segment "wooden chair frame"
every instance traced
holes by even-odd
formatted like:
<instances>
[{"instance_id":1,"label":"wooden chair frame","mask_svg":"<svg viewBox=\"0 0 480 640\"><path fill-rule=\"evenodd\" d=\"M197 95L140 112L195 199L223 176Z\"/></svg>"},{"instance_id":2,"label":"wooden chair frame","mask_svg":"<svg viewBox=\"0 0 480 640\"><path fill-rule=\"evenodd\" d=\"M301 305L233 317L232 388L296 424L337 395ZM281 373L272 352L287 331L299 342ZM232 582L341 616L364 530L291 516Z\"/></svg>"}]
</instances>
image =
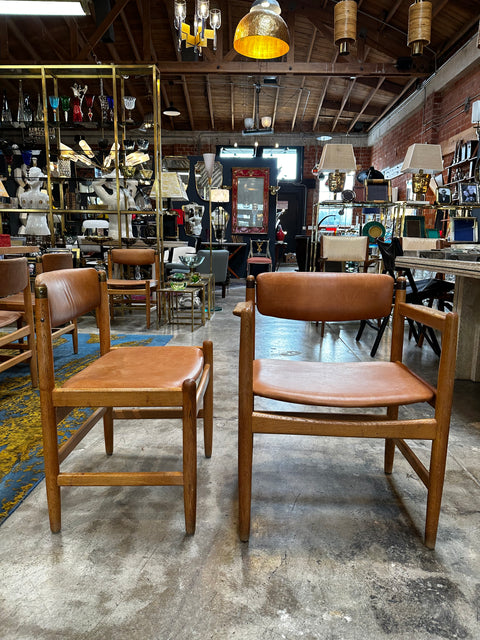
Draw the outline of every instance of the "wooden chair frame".
<instances>
[{"instance_id":1,"label":"wooden chair frame","mask_svg":"<svg viewBox=\"0 0 480 640\"><path fill-rule=\"evenodd\" d=\"M247 279L246 301L238 304L233 313L241 318L239 374L239 471L239 534L242 541L249 539L254 434L281 434L381 438L385 439L385 473L392 473L395 448L400 450L428 490L425 530L425 545L431 549L435 546L444 480L455 369L458 317L455 313L446 313L424 306L405 303L405 278L400 279L394 308L391 353L390 362L329 363L317 362L303 363L281 360L255 360L255 285L257 290L256 301L260 314L306 321L336 320L341 321L385 316L391 305L393 290L393 278L382 274L266 273L258 276L256 285L253 278ZM404 324L406 318L432 327L442 333L442 351L439 362L436 388L427 383L402 363ZM341 409L340 413L304 412L300 410L255 411L255 397L269 398L289 403L334 407ZM433 416L413 419L399 419L399 406L419 402L433 406ZM430 463L427 469L407 443L407 439L431 441ZM357 407L383 409L383 413L349 413ZM305 364L307 368L306 380L299 380ZM366 384L368 375L368 388L359 389L358 383ZM293 364L298 367L296 375L291 369ZM345 382L348 373L352 382Z\"/></svg>"},{"instance_id":2,"label":"wooden chair frame","mask_svg":"<svg viewBox=\"0 0 480 640\"><path fill-rule=\"evenodd\" d=\"M35 328L28 262L25 257L1 260L0 264L0 309L0 323L2 331L7 331L0 339L0 350L21 351L17 355L0 353L0 373L18 364L29 361L30 373L33 388L38 386L37 355L35 337ZM19 299L22 309L3 308L1 303L7 296L15 296L19 293ZM13 331L7 329L13 323L16 327Z\"/></svg>"},{"instance_id":3,"label":"wooden chair frame","mask_svg":"<svg viewBox=\"0 0 480 640\"><path fill-rule=\"evenodd\" d=\"M159 295L160 261L158 251L148 248L143 249L111 249L108 253L108 291L110 303L111 320L114 320L114 307L130 308L145 305L146 313L146 328L150 329L151 319L151 310L153 305L156 312L157 322L160 314ZM114 277L114 265L129 266L151 266L155 271L155 278L137 280ZM135 303L131 296L140 296L145 297L145 302Z\"/></svg>"},{"instance_id":4,"label":"wooden chair frame","mask_svg":"<svg viewBox=\"0 0 480 640\"><path fill-rule=\"evenodd\" d=\"M84 268L37 275L35 290L37 309L36 317L40 375L40 394L47 497L51 530L57 533L61 527L61 511L60 488L64 486L147 486L168 485L183 486L186 532L192 535L195 531L196 511L196 424L198 416L203 418L205 456L210 457L212 449L213 423L213 349L211 341L205 341L202 347L127 347L111 348L107 286L105 273L91 268ZM183 426L183 463L181 471L97 472L61 471L60 465L102 417L103 421L106 454L113 454L113 428L115 419L181 418ZM55 386L51 326L61 320L82 315L96 311L100 341L100 357L61 385ZM94 412L62 446L58 447L57 425L75 408L80 406L95 408Z\"/></svg>"},{"instance_id":5,"label":"wooden chair frame","mask_svg":"<svg viewBox=\"0 0 480 640\"><path fill-rule=\"evenodd\" d=\"M53 271L66 268L73 268L73 257L71 253L53 253L44 254L36 259L36 274L48 271ZM52 328L52 335L54 339L62 336L66 334L71 334L72 340L73 352L78 354L78 330L76 320L72 320L59 327ZM25 314L25 302L23 293L14 294L0 300L0 310L21 312L20 313ZM33 310L33 319L35 314L35 297L30 293L30 304ZM31 326L35 327L34 319ZM27 323L29 319L25 316Z\"/></svg>"}]
</instances>

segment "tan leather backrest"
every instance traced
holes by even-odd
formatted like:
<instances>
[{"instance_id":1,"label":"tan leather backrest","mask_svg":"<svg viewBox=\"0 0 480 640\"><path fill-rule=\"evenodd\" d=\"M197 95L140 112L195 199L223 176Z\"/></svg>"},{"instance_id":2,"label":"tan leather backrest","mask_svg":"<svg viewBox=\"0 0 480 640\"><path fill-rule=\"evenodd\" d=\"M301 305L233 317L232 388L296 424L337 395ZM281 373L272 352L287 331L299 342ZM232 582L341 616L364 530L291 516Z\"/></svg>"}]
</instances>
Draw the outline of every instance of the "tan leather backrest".
<instances>
[{"instance_id":1,"label":"tan leather backrest","mask_svg":"<svg viewBox=\"0 0 480 640\"><path fill-rule=\"evenodd\" d=\"M67 269L39 274L36 278L35 282L36 298L39 286L46 285L52 326L58 326L93 310L99 306L101 297L98 272L92 268L80 268L76 269Z\"/></svg>"},{"instance_id":2,"label":"tan leather backrest","mask_svg":"<svg viewBox=\"0 0 480 640\"><path fill-rule=\"evenodd\" d=\"M261 314L270 316L308 321L342 321L381 318L388 315L391 310L394 280L390 276L382 274L354 273L314 273L292 272L259 273L256 281L257 307Z\"/></svg>"},{"instance_id":3,"label":"tan leather backrest","mask_svg":"<svg viewBox=\"0 0 480 640\"><path fill-rule=\"evenodd\" d=\"M19 258L5 259L0 260L0 297L12 295L24 290L29 281L29 272L27 259L24 256Z\"/></svg>"},{"instance_id":4,"label":"tan leather backrest","mask_svg":"<svg viewBox=\"0 0 480 640\"><path fill-rule=\"evenodd\" d=\"M155 260L155 250L148 248L142 248L140 249L112 249L111 252L112 261L115 263L127 265L145 265L154 264Z\"/></svg>"},{"instance_id":5,"label":"tan leather backrest","mask_svg":"<svg viewBox=\"0 0 480 640\"><path fill-rule=\"evenodd\" d=\"M367 254L368 236L330 236L324 235L321 239L321 256L332 261L365 261Z\"/></svg>"},{"instance_id":6,"label":"tan leather backrest","mask_svg":"<svg viewBox=\"0 0 480 640\"><path fill-rule=\"evenodd\" d=\"M73 257L71 253L61 252L57 253L47 253L42 256L42 266L43 272L47 272L62 269L69 269L73 268Z\"/></svg>"}]
</instances>

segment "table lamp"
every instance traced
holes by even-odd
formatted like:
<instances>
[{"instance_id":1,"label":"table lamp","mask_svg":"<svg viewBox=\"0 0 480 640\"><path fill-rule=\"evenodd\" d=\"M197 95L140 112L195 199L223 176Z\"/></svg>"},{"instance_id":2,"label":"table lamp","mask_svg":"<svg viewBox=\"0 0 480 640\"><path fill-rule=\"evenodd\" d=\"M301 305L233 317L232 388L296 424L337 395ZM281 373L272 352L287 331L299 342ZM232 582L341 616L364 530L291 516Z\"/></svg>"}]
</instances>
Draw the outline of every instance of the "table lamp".
<instances>
[{"instance_id":1,"label":"table lamp","mask_svg":"<svg viewBox=\"0 0 480 640\"><path fill-rule=\"evenodd\" d=\"M424 200L428 187L432 173L442 171L443 169L443 162L441 146L432 144L421 144L413 143L408 149L401 169L401 173L412 173L412 189L416 196L416 200Z\"/></svg>"},{"instance_id":2,"label":"table lamp","mask_svg":"<svg viewBox=\"0 0 480 640\"><path fill-rule=\"evenodd\" d=\"M344 189L346 172L356 170L356 161L352 144L326 144L323 149L321 158L318 164L318 172L329 172L328 177L328 186L330 191L336 195Z\"/></svg>"}]
</instances>

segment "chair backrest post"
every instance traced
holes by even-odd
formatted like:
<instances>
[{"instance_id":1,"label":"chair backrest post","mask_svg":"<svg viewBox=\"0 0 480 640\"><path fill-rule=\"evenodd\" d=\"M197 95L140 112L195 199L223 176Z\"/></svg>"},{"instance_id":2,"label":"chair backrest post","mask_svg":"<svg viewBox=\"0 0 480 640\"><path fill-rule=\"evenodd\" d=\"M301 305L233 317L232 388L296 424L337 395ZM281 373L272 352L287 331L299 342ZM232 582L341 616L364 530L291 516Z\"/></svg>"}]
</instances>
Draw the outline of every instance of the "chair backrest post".
<instances>
[{"instance_id":1,"label":"chair backrest post","mask_svg":"<svg viewBox=\"0 0 480 640\"><path fill-rule=\"evenodd\" d=\"M392 329L391 349L390 360L393 362L401 362L403 357L404 329L404 319L398 311L398 304L401 302L405 302L406 294L406 279L403 277L399 277L395 286L395 303L393 312Z\"/></svg>"},{"instance_id":2,"label":"chair backrest post","mask_svg":"<svg viewBox=\"0 0 480 640\"><path fill-rule=\"evenodd\" d=\"M251 301L255 304L255 277L251 275L247 277L246 284L246 301Z\"/></svg>"},{"instance_id":3,"label":"chair backrest post","mask_svg":"<svg viewBox=\"0 0 480 640\"><path fill-rule=\"evenodd\" d=\"M108 292L107 279L105 271L98 271L99 286L100 288L100 304L96 311L97 325L99 329L100 345L100 353L103 355L109 352L111 348L110 323L110 316Z\"/></svg>"}]
</instances>

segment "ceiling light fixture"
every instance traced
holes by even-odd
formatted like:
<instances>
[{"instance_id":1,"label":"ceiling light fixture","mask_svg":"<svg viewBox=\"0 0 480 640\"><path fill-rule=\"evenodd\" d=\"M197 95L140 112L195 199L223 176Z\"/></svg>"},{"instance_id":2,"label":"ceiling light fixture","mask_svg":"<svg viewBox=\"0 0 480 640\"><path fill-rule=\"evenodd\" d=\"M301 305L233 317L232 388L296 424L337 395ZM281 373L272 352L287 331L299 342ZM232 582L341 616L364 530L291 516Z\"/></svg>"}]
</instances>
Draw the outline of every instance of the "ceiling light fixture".
<instances>
[{"instance_id":1,"label":"ceiling light fixture","mask_svg":"<svg viewBox=\"0 0 480 640\"><path fill-rule=\"evenodd\" d=\"M243 17L238 24L235 32L233 45L235 50L244 56L256 59L271 59L281 57L289 51L290 45L290 40L288 28L285 22L280 15L281 9L277 0L255 0L248 14Z\"/></svg>"},{"instance_id":2,"label":"ceiling light fixture","mask_svg":"<svg viewBox=\"0 0 480 640\"><path fill-rule=\"evenodd\" d=\"M321 135L316 138L318 141L325 142L332 139L332 136L326 135Z\"/></svg>"},{"instance_id":3,"label":"ceiling light fixture","mask_svg":"<svg viewBox=\"0 0 480 640\"><path fill-rule=\"evenodd\" d=\"M84 16L90 13L87 4L79 0L75 1L65 0L0 0L0 15L21 15L66 16Z\"/></svg>"},{"instance_id":4,"label":"ceiling light fixture","mask_svg":"<svg viewBox=\"0 0 480 640\"><path fill-rule=\"evenodd\" d=\"M356 38L357 18L357 2L353 0L342 0L334 5L334 38L335 44L339 46L339 55L348 55L350 45L355 43Z\"/></svg>"},{"instance_id":5,"label":"ceiling light fixture","mask_svg":"<svg viewBox=\"0 0 480 640\"><path fill-rule=\"evenodd\" d=\"M263 116L260 120L259 115L259 98L261 87L258 83L255 86L254 118L244 118L244 124L245 128L242 132L242 136L254 135L252 136L263 135L270 135L274 133L272 126L272 117L268 116Z\"/></svg>"},{"instance_id":6,"label":"ceiling light fixture","mask_svg":"<svg viewBox=\"0 0 480 640\"><path fill-rule=\"evenodd\" d=\"M174 0L174 25L177 31L177 47L179 52L181 49L182 41L185 41L186 47L193 47L195 52L202 54L202 47L206 47L209 40L213 40L213 50L216 51L217 41L217 31L221 25L221 12L218 8L209 10L209 0L196 0L196 4L193 27L193 33L191 33L190 26L184 22L186 18L186 0ZM207 19L208 17L211 29L206 28Z\"/></svg>"},{"instance_id":7,"label":"ceiling light fixture","mask_svg":"<svg viewBox=\"0 0 480 640\"><path fill-rule=\"evenodd\" d=\"M180 115L181 113L172 103L171 105L163 110L163 115L171 117L175 117Z\"/></svg>"},{"instance_id":8,"label":"ceiling light fixture","mask_svg":"<svg viewBox=\"0 0 480 640\"><path fill-rule=\"evenodd\" d=\"M411 49L412 56L420 56L423 52L423 48L430 43L431 33L432 5L431 1L422 0L418 0L409 7L408 28L408 34L407 41L408 45Z\"/></svg>"}]
</instances>

